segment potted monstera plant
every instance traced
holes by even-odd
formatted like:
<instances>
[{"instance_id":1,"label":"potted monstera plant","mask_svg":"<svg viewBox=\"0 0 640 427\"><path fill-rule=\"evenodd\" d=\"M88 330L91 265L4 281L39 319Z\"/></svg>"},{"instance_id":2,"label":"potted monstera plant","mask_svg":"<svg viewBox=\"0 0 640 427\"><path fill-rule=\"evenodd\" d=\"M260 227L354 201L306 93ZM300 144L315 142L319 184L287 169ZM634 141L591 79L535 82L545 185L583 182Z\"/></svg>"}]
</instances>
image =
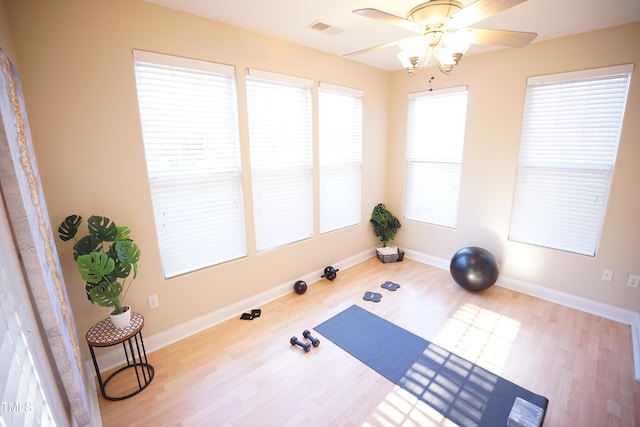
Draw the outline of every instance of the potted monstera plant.
<instances>
[{"instance_id":1,"label":"potted monstera plant","mask_svg":"<svg viewBox=\"0 0 640 427\"><path fill-rule=\"evenodd\" d=\"M119 226L108 218L103 216L91 216L87 221L87 233L76 239L83 217L76 215L69 215L60 225L58 231L60 239L64 241L74 240L73 255L79 273L86 283L85 290L89 301L102 307L110 308L109 314L114 325L119 328L124 328L129 324L131 315L130 307L123 305L123 301L137 274L141 252L130 236L131 230L125 226Z\"/></svg>"},{"instance_id":2,"label":"potted monstera plant","mask_svg":"<svg viewBox=\"0 0 640 427\"><path fill-rule=\"evenodd\" d=\"M394 246L387 246L388 242L394 239L396 232L401 226L400 221L387 209L385 204L380 203L373 208L370 221L372 223L374 233L382 243L384 247L376 249L376 253L379 260L383 262L391 262L402 261L404 254L400 249Z\"/></svg>"}]
</instances>

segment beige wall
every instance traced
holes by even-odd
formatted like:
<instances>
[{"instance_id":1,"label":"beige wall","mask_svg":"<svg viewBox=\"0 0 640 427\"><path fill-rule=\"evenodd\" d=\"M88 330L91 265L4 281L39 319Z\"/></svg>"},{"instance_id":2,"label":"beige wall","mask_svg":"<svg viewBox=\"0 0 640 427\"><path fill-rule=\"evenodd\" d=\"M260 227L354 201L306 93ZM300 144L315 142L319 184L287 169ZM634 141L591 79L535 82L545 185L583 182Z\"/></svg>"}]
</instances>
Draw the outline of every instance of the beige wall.
<instances>
[{"instance_id":1,"label":"beige wall","mask_svg":"<svg viewBox=\"0 0 640 427\"><path fill-rule=\"evenodd\" d=\"M8 19L4 0L0 0L0 47L11 60L15 65L15 55L13 47L13 43L10 31L9 21Z\"/></svg>"},{"instance_id":2,"label":"beige wall","mask_svg":"<svg viewBox=\"0 0 640 427\"><path fill-rule=\"evenodd\" d=\"M141 272L127 301L146 317L149 336L284 283L375 246L368 222L371 207L386 198L390 207L400 214L402 207L404 149L407 93L426 89L428 76L436 75L433 87L469 85L469 107L458 226L455 231L404 220L396 242L406 248L447 259L463 245L482 245L493 251L499 258L506 276L640 312L640 291L624 286L629 273L639 274L640 200L635 187L640 180L640 169L634 164L640 157L638 122L630 119L640 114L640 88L634 76L600 251L594 259L506 241L516 167L521 115L526 76L638 61L640 54L632 41L640 38L640 24L466 58L450 77L426 71L408 80L403 72L389 73L336 57L143 2L130 0L70 1L4 0L12 34L0 30L0 42L11 36L22 80L31 128L52 224L56 225L69 213L106 215L130 227L143 252ZM243 79L245 68L252 67L365 90L362 225L324 235L316 237L257 256L251 237L249 257L167 280L162 277L141 137L131 51L135 48L235 65L238 79L242 150L248 152ZM104 317L105 310L92 305L84 298L83 286L71 261L71 246L57 242L80 335L94 322ZM147 295L158 294L161 308L151 311L147 309ZM602 268L615 270L613 283L600 282ZM247 193L247 223L252 224L250 197Z\"/></svg>"},{"instance_id":3,"label":"beige wall","mask_svg":"<svg viewBox=\"0 0 640 427\"><path fill-rule=\"evenodd\" d=\"M368 221L370 209L384 197L389 74L357 63L139 1L6 1L7 12L11 22L34 143L52 224L56 226L70 213L105 215L130 227L143 255L138 278L128 296L128 303L145 316L147 335L151 335L288 282L292 285L299 277L376 246ZM134 48L230 64L236 66L243 155L248 152L246 105L244 97L244 70L248 67L289 74L364 90L364 148L362 221L360 225L320 236L316 217L316 237L280 249L256 255L254 241L249 239L249 257L167 280L163 278L153 218L137 104L132 57ZM105 317L106 310L90 304L84 296L83 284L73 266L70 245L57 242L80 336L94 322ZM147 304L147 295L159 295L160 308L150 311ZM246 202L248 224L252 224L251 201L247 191ZM243 166L248 170L247 157Z\"/></svg>"},{"instance_id":4,"label":"beige wall","mask_svg":"<svg viewBox=\"0 0 640 427\"><path fill-rule=\"evenodd\" d=\"M629 274L640 275L640 168L637 163L640 158L640 82L636 74L632 79L616 165L599 250L594 258L513 242L507 240L517 164L526 79L531 76L628 63L639 63L640 23L555 40L536 43L522 49L508 49L464 58L449 77L429 69L409 79L404 72L393 73L390 95L390 126L389 145L395 147L389 155L388 201L398 213L402 212L407 94L428 89L427 79L434 75L433 89L467 84L469 98L457 229L451 229L405 220L396 242L408 248L448 260L461 247L473 245L485 247L493 252L500 261L503 276L565 292L615 306L640 312L640 290L625 286ZM601 274L604 268L615 270L612 283L601 281ZM636 65L635 74L640 71Z\"/></svg>"}]
</instances>

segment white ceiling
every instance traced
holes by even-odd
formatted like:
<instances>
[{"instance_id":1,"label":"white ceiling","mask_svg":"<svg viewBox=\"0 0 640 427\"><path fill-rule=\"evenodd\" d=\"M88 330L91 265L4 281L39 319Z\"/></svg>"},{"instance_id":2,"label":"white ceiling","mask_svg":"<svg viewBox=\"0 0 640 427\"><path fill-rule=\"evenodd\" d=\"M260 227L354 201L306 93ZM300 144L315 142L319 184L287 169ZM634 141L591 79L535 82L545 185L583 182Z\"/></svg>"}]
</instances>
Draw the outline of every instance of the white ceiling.
<instances>
[{"instance_id":1,"label":"white ceiling","mask_svg":"<svg viewBox=\"0 0 640 427\"><path fill-rule=\"evenodd\" d=\"M342 55L415 35L411 32L385 23L353 14L352 10L363 8L375 8L405 18L408 11L426 0L218 0L144 0L162 6L196 15L336 55ZM534 42L640 21L640 0L529 0L478 23L473 27L532 32L539 34ZM390 71L402 69L396 57L397 47L393 46L356 56L351 59L379 68ZM329 25L340 31L334 35L307 28L318 21ZM496 48L476 45L468 51L467 55L485 52ZM475 0L459 0L466 6Z\"/></svg>"}]
</instances>

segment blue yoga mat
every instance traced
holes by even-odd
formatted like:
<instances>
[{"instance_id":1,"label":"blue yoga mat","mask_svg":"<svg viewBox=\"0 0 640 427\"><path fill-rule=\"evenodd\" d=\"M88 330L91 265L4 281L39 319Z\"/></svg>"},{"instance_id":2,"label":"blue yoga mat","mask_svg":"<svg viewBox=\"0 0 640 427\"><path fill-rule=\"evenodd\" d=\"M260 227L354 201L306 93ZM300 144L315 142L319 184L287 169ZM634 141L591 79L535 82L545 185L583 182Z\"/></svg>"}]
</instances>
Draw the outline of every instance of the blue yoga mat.
<instances>
[{"instance_id":1,"label":"blue yoga mat","mask_svg":"<svg viewBox=\"0 0 640 427\"><path fill-rule=\"evenodd\" d=\"M519 397L540 407L546 412L548 399L525 389L494 374L358 306L354 305L313 328L319 333L386 378L414 395L452 421L464 427L505 427L515 399Z\"/></svg>"}]
</instances>

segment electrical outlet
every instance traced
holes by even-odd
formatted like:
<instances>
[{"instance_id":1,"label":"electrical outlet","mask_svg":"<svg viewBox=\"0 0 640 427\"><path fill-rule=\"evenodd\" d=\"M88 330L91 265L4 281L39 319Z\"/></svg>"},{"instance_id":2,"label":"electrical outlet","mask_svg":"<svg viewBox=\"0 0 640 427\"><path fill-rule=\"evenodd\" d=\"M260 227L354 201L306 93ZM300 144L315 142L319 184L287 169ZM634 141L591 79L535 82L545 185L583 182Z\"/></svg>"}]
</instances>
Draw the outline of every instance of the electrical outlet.
<instances>
[{"instance_id":1,"label":"electrical outlet","mask_svg":"<svg viewBox=\"0 0 640 427\"><path fill-rule=\"evenodd\" d=\"M640 282L640 276L636 275L629 275L627 286L637 288Z\"/></svg>"},{"instance_id":2,"label":"electrical outlet","mask_svg":"<svg viewBox=\"0 0 640 427\"><path fill-rule=\"evenodd\" d=\"M153 295L148 296L148 301L149 307L150 309L154 309L159 307L159 303L158 296L155 294Z\"/></svg>"},{"instance_id":3,"label":"electrical outlet","mask_svg":"<svg viewBox=\"0 0 640 427\"><path fill-rule=\"evenodd\" d=\"M613 274L613 270L604 269L602 272L601 280L611 282L612 280Z\"/></svg>"}]
</instances>

